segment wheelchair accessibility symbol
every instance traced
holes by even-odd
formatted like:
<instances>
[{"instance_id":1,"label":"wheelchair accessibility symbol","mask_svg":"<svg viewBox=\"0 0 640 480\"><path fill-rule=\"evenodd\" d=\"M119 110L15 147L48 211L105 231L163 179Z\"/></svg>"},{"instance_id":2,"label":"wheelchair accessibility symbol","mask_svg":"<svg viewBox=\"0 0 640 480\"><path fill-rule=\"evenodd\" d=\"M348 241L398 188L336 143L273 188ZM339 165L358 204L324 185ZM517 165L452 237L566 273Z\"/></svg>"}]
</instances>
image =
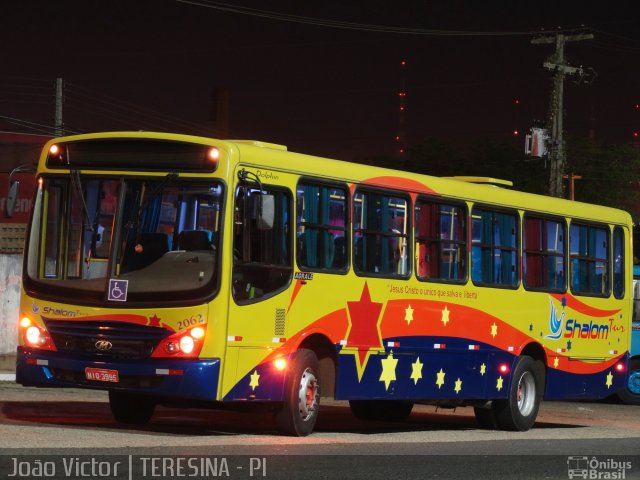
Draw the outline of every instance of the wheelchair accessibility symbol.
<instances>
[{"instance_id":1,"label":"wheelchair accessibility symbol","mask_svg":"<svg viewBox=\"0 0 640 480\"><path fill-rule=\"evenodd\" d=\"M111 301L126 301L127 295L128 284L128 280L110 279L109 283L108 300Z\"/></svg>"}]
</instances>

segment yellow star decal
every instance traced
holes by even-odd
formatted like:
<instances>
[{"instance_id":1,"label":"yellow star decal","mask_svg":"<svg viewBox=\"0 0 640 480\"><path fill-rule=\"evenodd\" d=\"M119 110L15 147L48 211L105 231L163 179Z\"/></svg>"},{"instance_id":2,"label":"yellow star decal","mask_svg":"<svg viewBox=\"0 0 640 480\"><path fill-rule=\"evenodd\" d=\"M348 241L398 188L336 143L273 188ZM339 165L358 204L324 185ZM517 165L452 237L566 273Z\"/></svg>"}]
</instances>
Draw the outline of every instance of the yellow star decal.
<instances>
[{"instance_id":1,"label":"yellow star decal","mask_svg":"<svg viewBox=\"0 0 640 480\"><path fill-rule=\"evenodd\" d=\"M381 361L383 369L380 377L380 381L384 381L385 385L385 389L388 390L390 382L396 380L396 376L395 371L398 360L393 357L393 352L391 351L387 357Z\"/></svg>"},{"instance_id":2,"label":"yellow star decal","mask_svg":"<svg viewBox=\"0 0 640 480\"><path fill-rule=\"evenodd\" d=\"M612 385L613 376L611 372L611 370L607 375L607 377L606 384L609 389Z\"/></svg>"},{"instance_id":3,"label":"yellow star decal","mask_svg":"<svg viewBox=\"0 0 640 480\"><path fill-rule=\"evenodd\" d=\"M486 365L483 363L480 368L480 374L483 376L486 372Z\"/></svg>"},{"instance_id":4,"label":"yellow star decal","mask_svg":"<svg viewBox=\"0 0 640 480\"><path fill-rule=\"evenodd\" d=\"M253 391L255 388L259 386L259 380L260 376L257 372L257 370L254 370L254 371L250 378L251 378L250 385Z\"/></svg>"},{"instance_id":5,"label":"yellow star decal","mask_svg":"<svg viewBox=\"0 0 640 480\"><path fill-rule=\"evenodd\" d=\"M497 330L498 328L494 321L491 327L491 334L493 338L495 338L497 334Z\"/></svg>"},{"instance_id":6,"label":"yellow star decal","mask_svg":"<svg viewBox=\"0 0 640 480\"><path fill-rule=\"evenodd\" d=\"M455 385L454 390L458 395L462 388L462 382L460 378L457 378L456 382L455 380Z\"/></svg>"},{"instance_id":7,"label":"yellow star decal","mask_svg":"<svg viewBox=\"0 0 640 480\"><path fill-rule=\"evenodd\" d=\"M445 306L441 313L442 313L441 322L446 326L449 321L450 321L449 316L450 312L447 307L446 304Z\"/></svg>"},{"instance_id":8,"label":"yellow star decal","mask_svg":"<svg viewBox=\"0 0 640 480\"><path fill-rule=\"evenodd\" d=\"M410 378L414 380L414 385L417 384L417 381L422 378L422 369L423 365L420 361L419 356L416 361L412 365L412 373L410 377Z\"/></svg>"},{"instance_id":9,"label":"yellow star decal","mask_svg":"<svg viewBox=\"0 0 640 480\"><path fill-rule=\"evenodd\" d=\"M559 358L557 357L554 358L554 362L553 364L554 368L557 368L559 364Z\"/></svg>"},{"instance_id":10,"label":"yellow star decal","mask_svg":"<svg viewBox=\"0 0 640 480\"><path fill-rule=\"evenodd\" d=\"M497 379L497 383L496 387L499 392L502 389L503 385L503 379L501 376Z\"/></svg>"},{"instance_id":11,"label":"yellow star decal","mask_svg":"<svg viewBox=\"0 0 640 480\"><path fill-rule=\"evenodd\" d=\"M407 308L405 310L405 322L406 320L409 325L413 320L413 314L414 310L411 306L410 303Z\"/></svg>"},{"instance_id":12,"label":"yellow star decal","mask_svg":"<svg viewBox=\"0 0 640 480\"><path fill-rule=\"evenodd\" d=\"M445 373L441 368L439 372L437 373L437 377L436 386L437 384L439 389L440 388L444 385L445 381L444 382Z\"/></svg>"}]
</instances>

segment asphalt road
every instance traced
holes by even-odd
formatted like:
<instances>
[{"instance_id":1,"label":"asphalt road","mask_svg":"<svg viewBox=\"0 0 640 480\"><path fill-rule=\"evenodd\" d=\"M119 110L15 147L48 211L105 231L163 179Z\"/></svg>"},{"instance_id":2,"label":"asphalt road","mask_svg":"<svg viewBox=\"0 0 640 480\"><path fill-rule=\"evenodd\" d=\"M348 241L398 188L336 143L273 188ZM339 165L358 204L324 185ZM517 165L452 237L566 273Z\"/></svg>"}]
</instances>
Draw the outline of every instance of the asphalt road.
<instances>
[{"instance_id":1,"label":"asphalt road","mask_svg":"<svg viewBox=\"0 0 640 480\"><path fill-rule=\"evenodd\" d=\"M10 383L0 383L0 479L13 471L13 462L29 470L34 459L50 458L50 466L70 458L93 459L106 455L107 461L121 461L120 477L112 475L103 478L176 478L213 477L212 460L218 462L215 477L240 478L357 478L378 479L401 478L472 478L476 479L519 478L573 478L640 478L640 407L609 403L581 403L543 402L535 428L527 432L508 432L484 430L477 427L472 409L438 410L431 406L416 406L408 421L401 423L364 422L354 419L346 402L323 401L316 430L310 437L298 438L277 435L271 415L197 409L184 410L160 407L148 425L134 428L117 424L110 415L106 394L98 391L24 388ZM54 478L86 478L60 464ZM200 456L197 463L180 469L181 458L185 461Z\"/></svg>"}]
</instances>

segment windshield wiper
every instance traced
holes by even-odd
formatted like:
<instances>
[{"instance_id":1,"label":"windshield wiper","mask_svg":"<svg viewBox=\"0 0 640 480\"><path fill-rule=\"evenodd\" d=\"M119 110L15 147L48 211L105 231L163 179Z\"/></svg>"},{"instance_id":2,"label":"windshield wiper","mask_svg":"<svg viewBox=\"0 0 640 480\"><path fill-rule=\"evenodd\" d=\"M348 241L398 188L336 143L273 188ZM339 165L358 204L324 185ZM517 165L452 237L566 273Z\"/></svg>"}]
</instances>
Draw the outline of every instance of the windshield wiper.
<instances>
[{"instance_id":1,"label":"windshield wiper","mask_svg":"<svg viewBox=\"0 0 640 480\"><path fill-rule=\"evenodd\" d=\"M85 226L91 233L92 239L92 245L96 234L96 230L94 224L89 215L80 177L80 171L71 169L70 172L70 181L76 200L80 205ZM90 246L86 261L88 270L90 269L92 250Z\"/></svg>"},{"instance_id":2,"label":"windshield wiper","mask_svg":"<svg viewBox=\"0 0 640 480\"><path fill-rule=\"evenodd\" d=\"M140 221L142 213L148 204L165 186L174 181L180 176L177 172L171 172L165 176L159 184L146 196L144 195L145 186L144 182L140 191L136 192L136 199L135 204L140 198L140 204L136 211L135 209L135 214L131 215L125 225L124 236L123 240L124 244L123 251L121 252L120 259L118 263L118 271L120 271L125 258L124 252L126 251L129 243L129 237L132 229L135 227L135 244L138 244L140 240Z\"/></svg>"},{"instance_id":3,"label":"windshield wiper","mask_svg":"<svg viewBox=\"0 0 640 480\"><path fill-rule=\"evenodd\" d=\"M94 230L94 226L90 218L84 194L81 183L80 174L78 170L70 170L71 185L77 201L79 202L84 220L86 223L85 227L89 229L93 234Z\"/></svg>"},{"instance_id":4,"label":"windshield wiper","mask_svg":"<svg viewBox=\"0 0 640 480\"><path fill-rule=\"evenodd\" d=\"M136 217L136 227L140 227L138 226L140 216L150 201L168 184L176 180L180 175L176 172L172 172L167 174L164 178L154 189L142 202L137 212Z\"/></svg>"}]
</instances>

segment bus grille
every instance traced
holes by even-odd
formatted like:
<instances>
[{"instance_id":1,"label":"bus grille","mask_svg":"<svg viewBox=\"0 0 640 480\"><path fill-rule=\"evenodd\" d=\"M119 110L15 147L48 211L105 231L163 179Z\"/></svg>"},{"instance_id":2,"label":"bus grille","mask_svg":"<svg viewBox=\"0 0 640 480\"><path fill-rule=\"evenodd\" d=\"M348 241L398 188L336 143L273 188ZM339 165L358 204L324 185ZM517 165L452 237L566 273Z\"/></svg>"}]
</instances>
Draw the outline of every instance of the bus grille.
<instances>
[{"instance_id":1,"label":"bus grille","mask_svg":"<svg viewBox=\"0 0 640 480\"><path fill-rule=\"evenodd\" d=\"M93 321L89 322L52 320L45 319L45 325L58 351L88 357L108 359L141 359L148 358L161 340L171 332L163 328L146 326L122 322L104 321Z\"/></svg>"}]
</instances>

